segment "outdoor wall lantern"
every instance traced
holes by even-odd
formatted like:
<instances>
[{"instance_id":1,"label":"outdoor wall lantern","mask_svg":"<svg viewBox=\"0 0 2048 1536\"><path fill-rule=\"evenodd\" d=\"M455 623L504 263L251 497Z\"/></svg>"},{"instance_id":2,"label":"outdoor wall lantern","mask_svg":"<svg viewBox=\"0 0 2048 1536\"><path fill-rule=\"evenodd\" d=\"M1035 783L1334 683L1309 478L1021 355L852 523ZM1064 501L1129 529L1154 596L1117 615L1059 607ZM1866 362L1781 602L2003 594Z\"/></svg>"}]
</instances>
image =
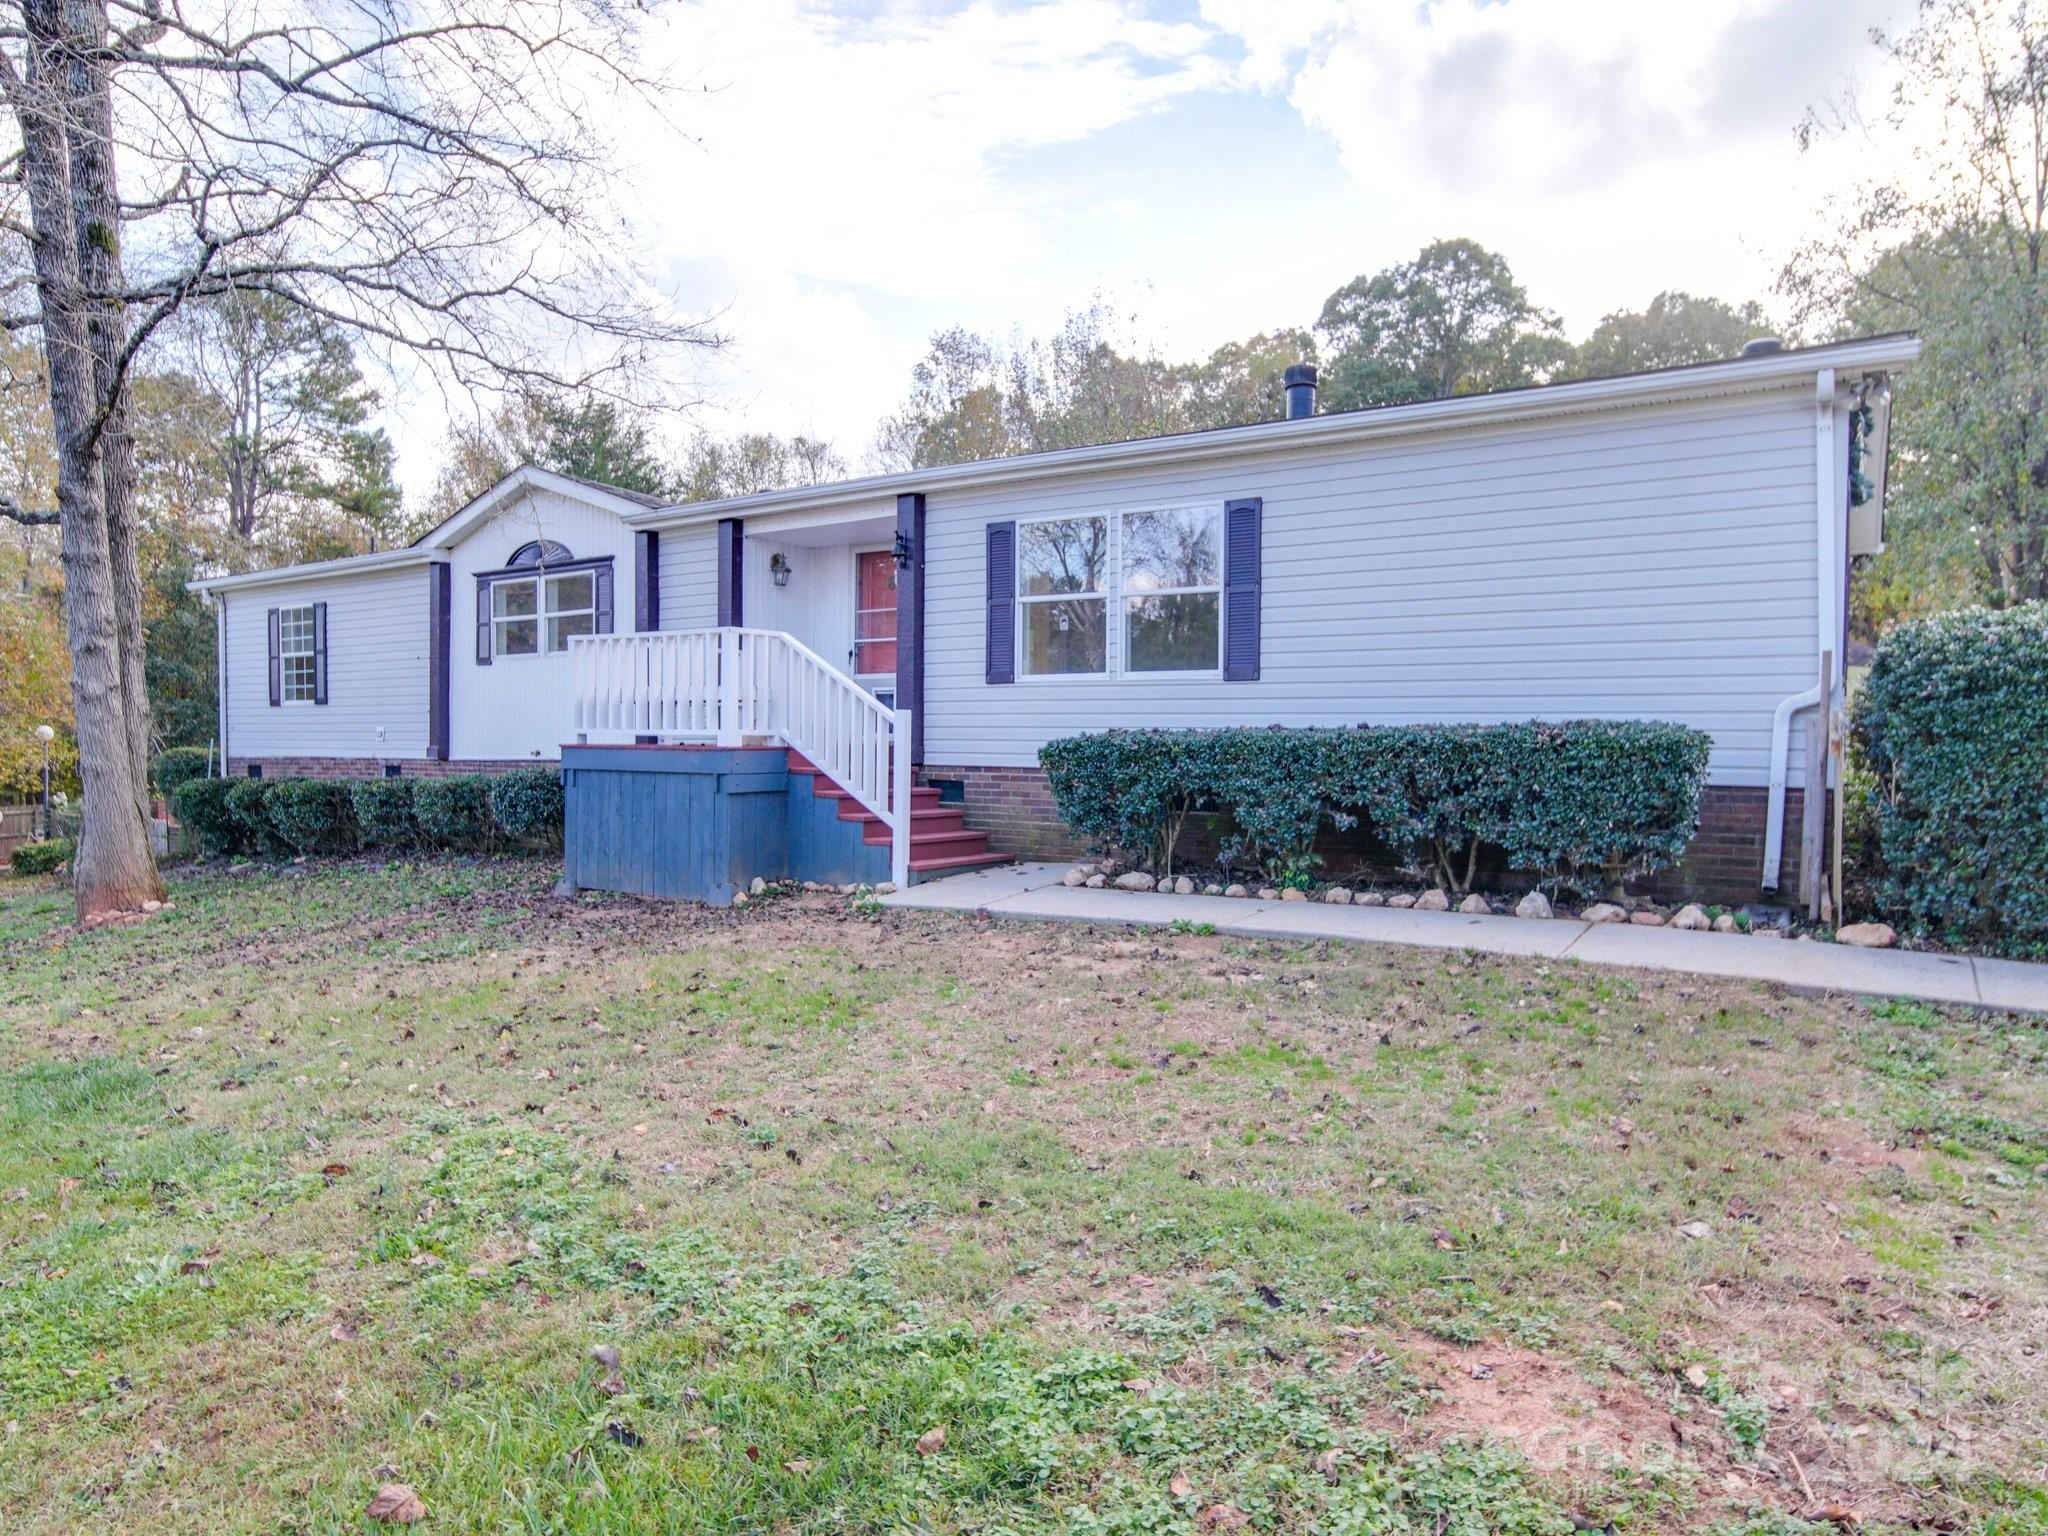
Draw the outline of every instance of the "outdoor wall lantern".
<instances>
[{"instance_id":1,"label":"outdoor wall lantern","mask_svg":"<svg viewBox=\"0 0 2048 1536\"><path fill-rule=\"evenodd\" d=\"M777 551L770 556L769 569L773 584L779 588L787 588L792 572L792 568L784 553Z\"/></svg>"},{"instance_id":2,"label":"outdoor wall lantern","mask_svg":"<svg viewBox=\"0 0 2048 1536\"><path fill-rule=\"evenodd\" d=\"M913 549L907 534L899 529L895 535L891 553L895 566L900 570L908 569L913 559Z\"/></svg>"}]
</instances>

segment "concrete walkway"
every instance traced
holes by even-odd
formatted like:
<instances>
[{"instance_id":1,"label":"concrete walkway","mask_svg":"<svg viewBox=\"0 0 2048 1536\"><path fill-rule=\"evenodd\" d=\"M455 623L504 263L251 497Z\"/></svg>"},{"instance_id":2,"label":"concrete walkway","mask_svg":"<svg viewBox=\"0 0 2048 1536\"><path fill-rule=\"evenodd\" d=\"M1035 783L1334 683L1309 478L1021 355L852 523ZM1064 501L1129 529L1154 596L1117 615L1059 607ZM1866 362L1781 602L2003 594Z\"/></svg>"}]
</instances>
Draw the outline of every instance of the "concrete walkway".
<instances>
[{"instance_id":1,"label":"concrete walkway","mask_svg":"<svg viewBox=\"0 0 2048 1536\"><path fill-rule=\"evenodd\" d=\"M2048 965L1922 952L1860 949L1836 944L1556 919L1544 920L1283 901L1068 888L1059 883L1071 864L1027 863L946 878L883 897L883 905L902 909L986 913L998 917L1162 927L1178 921L1209 924L1219 933L1252 938L1383 943L1757 980L1799 988L2048 1013Z\"/></svg>"}]
</instances>

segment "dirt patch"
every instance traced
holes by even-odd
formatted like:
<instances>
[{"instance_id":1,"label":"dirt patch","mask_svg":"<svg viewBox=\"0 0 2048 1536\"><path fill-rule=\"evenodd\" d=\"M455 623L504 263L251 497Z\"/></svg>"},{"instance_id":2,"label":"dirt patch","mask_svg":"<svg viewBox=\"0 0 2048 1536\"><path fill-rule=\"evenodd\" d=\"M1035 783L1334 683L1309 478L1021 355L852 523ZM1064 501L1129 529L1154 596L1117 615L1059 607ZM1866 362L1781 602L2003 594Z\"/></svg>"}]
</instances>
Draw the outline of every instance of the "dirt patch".
<instances>
[{"instance_id":1,"label":"dirt patch","mask_svg":"<svg viewBox=\"0 0 2048 1536\"><path fill-rule=\"evenodd\" d=\"M1636 1464L1654 1455L1685 1454L1690 1461L1724 1463L1642 1388L1612 1372L1596 1380L1572 1365L1516 1345L1488 1343L1465 1347L1421 1337L1403 1344L1408 1364L1434 1403L1419 1425L1433 1439L1480 1435L1510 1441L1534 1465L1548 1473L1620 1459Z\"/></svg>"}]
</instances>

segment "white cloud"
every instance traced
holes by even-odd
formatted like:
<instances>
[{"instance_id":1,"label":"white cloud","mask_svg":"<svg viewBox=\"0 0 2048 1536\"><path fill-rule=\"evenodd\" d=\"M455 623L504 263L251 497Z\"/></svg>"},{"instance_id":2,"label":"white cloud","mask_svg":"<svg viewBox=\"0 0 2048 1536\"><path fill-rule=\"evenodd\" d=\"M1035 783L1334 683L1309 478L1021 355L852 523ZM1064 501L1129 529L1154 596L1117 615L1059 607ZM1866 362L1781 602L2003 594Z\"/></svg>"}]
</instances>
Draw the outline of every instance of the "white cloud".
<instances>
[{"instance_id":1,"label":"white cloud","mask_svg":"<svg viewBox=\"0 0 2048 1536\"><path fill-rule=\"evenodd\" d=\"M1846 87L1852 67L1865 59L1873 9L1779 0L1672 7L1629 0L1436 0L1427 4L1345 4L1315 0L1262 8L1248 0L1204 0L1203 15L1243 44L1245 80L1285 95L1307 123L1330 136L1358 193L1376 209L1379 255L1396 261L1437 235L1468 234L1504 252L1532 291L1582 330L1609 309L1641 303L1660 287L1680 287L1737 298L1761 296L1825 193L1851 171L1846 148L1799 155L1792 133L1806 106Z\"/></svg>"}]
</instances>

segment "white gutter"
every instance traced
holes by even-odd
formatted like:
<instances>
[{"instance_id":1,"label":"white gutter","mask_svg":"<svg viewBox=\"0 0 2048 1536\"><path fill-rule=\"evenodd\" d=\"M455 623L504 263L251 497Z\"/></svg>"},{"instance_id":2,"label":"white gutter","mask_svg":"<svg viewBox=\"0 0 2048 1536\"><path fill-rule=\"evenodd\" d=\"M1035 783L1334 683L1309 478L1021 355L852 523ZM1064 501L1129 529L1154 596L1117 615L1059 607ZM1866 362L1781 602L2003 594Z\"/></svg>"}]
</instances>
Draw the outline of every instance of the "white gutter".
<instances>
[{"instance_id":1,"label":"white gutter","mask_svg":"<svg viewBox=\"0 0 2048 1536\"><path fill-rule=\"evenodd\" d=\"M208 594L327 576L342 576L400 568L427 563L437 552L427 547L408 547L399 549L247 573L204 578L187 583L188 590Z\"/></svg>"},{"instance_id":2,"label":"white gutter","mask_svg":"<svg viewBox=\"0 0 2048 1536\"><path fill-rule=\"evenodd\" d=\"M228 752L229 730L227 675L227 628L226 624L227 598L226 593L208 592L206 596L216 612L216 661L217 729L219 741L219 777L228 777Z\"/></svg>"},{"instance_id":3,"label":"white gutter","mask_svg":"<svg viewBox=\"0 0 2048 1536\"><path fill-rule=\"evenodd\" d=\"M667 527L720 518L828 508L915 491L928 493L1102 470L1237 457L1250 452L1335 445L1368 439L1512 423L1619 407L1795 386L1825 369L1878 370L1905 365L1919 355L1919 342L1906 333L1817 347L1798 349L1608 379L1581 381L1030 454L935 467L707 502L626 512L625 520L634 527Z\"/></svg>"},{"instance_id":4,"label":"white gutter","mask_svg":"<svg viewBox=\"0 0 2048 1536\"><path fill-rule=\"evenodd\" d=\"M1791 715L1821 705L1833 696L1842 626L1838 614L1842 588L1841 549L1846 530L1839 525L1846 514L1846 497L1838 497L1836 413L1837 374L1832 367L1817 372L1815 390L1816 414L1817 666L1826 666L1828 673L1806 689L1779 701L1773 712L1771 771L1761 883L1764 890L1778 890L1783 844L1786 782Z\"/></svg>"}]
</instances>

